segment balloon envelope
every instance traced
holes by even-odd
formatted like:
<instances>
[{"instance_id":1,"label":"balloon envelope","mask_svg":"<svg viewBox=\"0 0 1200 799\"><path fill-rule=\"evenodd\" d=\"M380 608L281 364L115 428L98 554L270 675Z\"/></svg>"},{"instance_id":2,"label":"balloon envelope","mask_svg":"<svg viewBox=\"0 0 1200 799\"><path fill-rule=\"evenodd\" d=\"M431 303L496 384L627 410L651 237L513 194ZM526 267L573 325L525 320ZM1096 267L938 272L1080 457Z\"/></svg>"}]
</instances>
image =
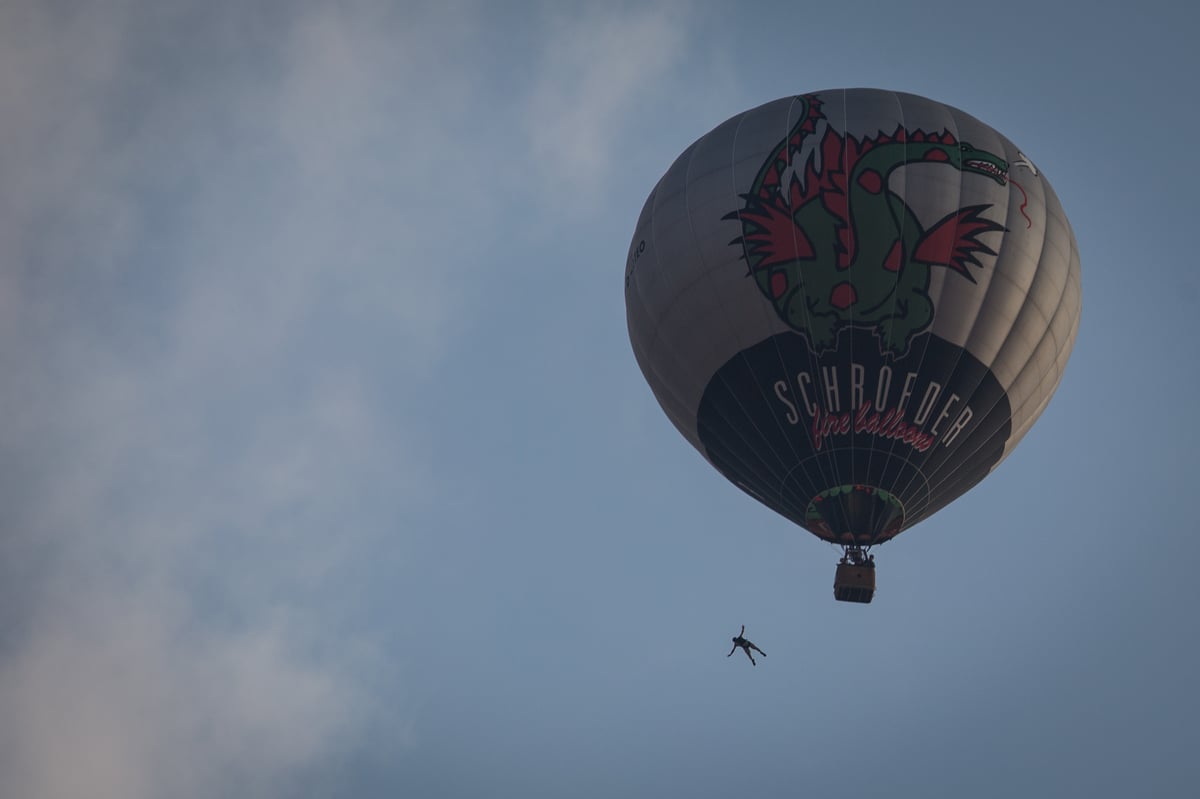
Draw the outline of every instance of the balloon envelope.
<instances>
[{"instance_id":1,"label":"balloon envelope","mask_svg":"<svg viewBox=\"0 0 1200 799\"><path fill-rule=\"evenodd\" d=\"M1060 380L1077 332L1081 306L1080 267L1075 239L1055 193L1037 167L1000 133L961 111L915 95L868 89L843 89L783 98L735 116L697 141L678 158L649 195L632 240L624 274L629 337L642 372L669 419L711 464L746 493L825 540L848 546L878 545L932 514L977 484L1009 454L1044 409Z\"/></svg>"}]
</instances>

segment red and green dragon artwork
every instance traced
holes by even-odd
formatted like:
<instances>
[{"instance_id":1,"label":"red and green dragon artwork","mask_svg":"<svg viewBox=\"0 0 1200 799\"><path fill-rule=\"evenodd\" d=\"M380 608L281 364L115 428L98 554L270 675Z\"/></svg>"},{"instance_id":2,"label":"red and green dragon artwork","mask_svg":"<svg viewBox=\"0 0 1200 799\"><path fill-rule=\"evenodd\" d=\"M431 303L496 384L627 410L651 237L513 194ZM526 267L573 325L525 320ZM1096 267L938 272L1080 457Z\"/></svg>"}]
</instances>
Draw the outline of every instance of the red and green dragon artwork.
<instances>
[{"instance_id":1,"label":"red and green dragon artwork","mask_svg":"<svg viewBox=\"0 0 1200 799\"><path fill-rule=\"evenodd\" d=\"M750 274L784 321L793 329L805 333L817 353L833 349L840 329L851 326L873 329L883 352L898 356L906 352L914 336L932 324L935 308L928 292L932 267L942 266L975 283L970 267L982 268L977 254L996 255L979 237L1006 228L982 215L991 204L960 207L925 229L903 198L888 186L894 171L917 162L933 163L1007 184L1009 165L1004 159L957 140L953 134L896 128L894 132L858 138L835 131L825 120L818 95L801 95L799 120L760 170L741 209L724 217L741 222L742 235L730 243L742 246Z\"/></svg>"}]
</instances>

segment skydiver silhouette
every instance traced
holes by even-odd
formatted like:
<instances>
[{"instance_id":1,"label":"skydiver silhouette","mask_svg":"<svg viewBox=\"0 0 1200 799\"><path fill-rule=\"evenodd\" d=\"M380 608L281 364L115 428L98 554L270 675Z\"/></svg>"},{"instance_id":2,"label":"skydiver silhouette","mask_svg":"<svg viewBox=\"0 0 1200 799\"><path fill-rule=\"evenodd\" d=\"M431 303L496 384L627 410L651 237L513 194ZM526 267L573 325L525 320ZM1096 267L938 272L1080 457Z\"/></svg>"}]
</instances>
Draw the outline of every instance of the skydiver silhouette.
<instances>
[{"instance_id":1,"label":"skydiver silhouette","mask_svg":"<svg viewBox=\"0 0 1200 799\"><path fill-rule=\"evenodd\" d=\"M727 657L730 657L740 646L751 661L753 665L757 665L755 660L750 650L752 649L765 657L766 653L760 649L751 642L743 637L745 627L742 625L740 634L732 639L734 645Z\"/></svg>"}]
</instances>

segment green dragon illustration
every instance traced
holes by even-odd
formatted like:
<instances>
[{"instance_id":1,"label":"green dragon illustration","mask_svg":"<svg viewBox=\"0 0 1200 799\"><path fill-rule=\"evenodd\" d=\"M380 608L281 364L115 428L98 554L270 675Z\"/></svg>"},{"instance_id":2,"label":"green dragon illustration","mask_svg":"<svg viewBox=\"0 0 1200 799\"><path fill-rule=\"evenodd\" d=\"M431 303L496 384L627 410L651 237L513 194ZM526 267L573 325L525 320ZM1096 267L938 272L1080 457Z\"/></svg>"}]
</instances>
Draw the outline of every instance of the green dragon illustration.
<instances>
[{"instance_id":1,"label":"green dragon illustration","mask_svg":"<svg viewBox=\"0 0 1200 799\"><path fill-rule=\"evenodd\" d=\"M982 216L991 205L974 205L952 212L926 230L902 198L888 184L894 171L917 162L944 164L965 173L982 175L1004 186L1009 178L1007 161L958 140L949 132L931 133L899 127L892 133L860 138L835 132L825 121L818 95L798 96L801 111L798 122L759 172L742 208L724 217L741 221L742 235L730 243L741 245L751 273L782 319L793 329L806 333L813 348L819 352L834 348L838 332L846 326L869 327L877 334L883 351L898 355L905 353L914 335L931 325L935 310L928 292L932 266L945 266L975 283L967 265L982 267L976 254L996 254L977 237L1006 228Z\"/></svg>"}]
</instances>

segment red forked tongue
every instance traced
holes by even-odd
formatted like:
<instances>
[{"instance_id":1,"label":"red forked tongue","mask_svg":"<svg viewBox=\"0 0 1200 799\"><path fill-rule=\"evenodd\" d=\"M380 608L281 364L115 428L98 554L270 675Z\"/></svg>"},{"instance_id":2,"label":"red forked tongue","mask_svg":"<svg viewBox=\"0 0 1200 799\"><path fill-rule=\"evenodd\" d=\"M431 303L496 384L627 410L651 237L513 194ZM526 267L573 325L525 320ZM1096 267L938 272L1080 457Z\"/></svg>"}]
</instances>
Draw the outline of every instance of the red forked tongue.
<instances>
[{"instance_id":1,"label":"red forked tongue","mask_svg":"<svg viewBox=\"0 0 1200 799\"><path fill-rule=\"evenodd\" d=\"M1027 230L1032 226L1032 221L1025 210L1028 204L1028 198L1026 193L1022 186L1015 180L1009 177L1009 182L1018 188L1022 194L1023 200L1019 208L1019 210L1027 222Z\"/></svg>"}]
</instances>

